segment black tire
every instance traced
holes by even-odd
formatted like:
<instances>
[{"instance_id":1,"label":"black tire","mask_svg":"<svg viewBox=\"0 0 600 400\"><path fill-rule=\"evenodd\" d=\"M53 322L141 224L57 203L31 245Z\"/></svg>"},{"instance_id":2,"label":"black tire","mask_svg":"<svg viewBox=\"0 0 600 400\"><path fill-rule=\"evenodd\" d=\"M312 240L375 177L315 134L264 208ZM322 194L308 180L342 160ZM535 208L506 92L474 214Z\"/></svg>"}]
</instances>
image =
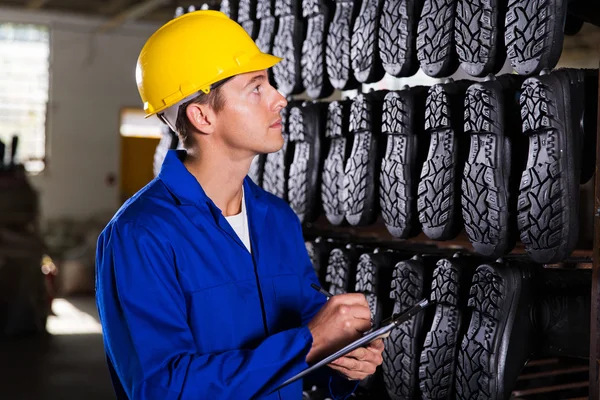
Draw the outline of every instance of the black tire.
<instances>
[{"instance_id":1,"label":"black tire","mask_svg":"<svg viewBox=\"0 0 600 400\"><path fill-rule=\"evenodd\" d=\"M530 75L538 73L544 69L553 69L557 64L563 48L567 1L557 0L510 0L505 23L505 40L508 56L515 71L522 75Z\"/></svg>"},{"instance_id":2,"label":"black tire","mask_svg":"<svg viewBox=\"0 0 600 400\"><path fill-rule=\"evenodd\" d=\"M275 34L277 31L277 19L271 16L267 16L260 19L259 30L255 41L260 50L265 53L270 54L273 50Z\"/></svg>"},{"instance_id":3,"label":"black tire","mask_svg":"<svg viewBox=\"0 0 600 400\"><path fill-rule=\"evenodd\" d=\"M351 43L350 54L351 62L353 73L357 81L363 83L372 83L380 81L384 77L385 71L382 65L379 57L378 42L377 38L381 16L381 0L363 0L361 6L360 12L353 28Z\"/></svg>"},{"instance_id":4,"label":"black tire","mask_svg":"<svg viewBox=\"0 0 600 400\"><path fill-rule=\"evenodd\" d=\"M516 179L512 174L513 154L513 136L510 130L519 116L505 96L512 96L520 88L515 85L520 81L507 76L471 85L465 97L465 132L471 139L469 154L464 167L462 186L462 212L466 233L476 252L489 258L496 259L510 252L515 242L515 227L513 221L516 215L515 189L519 190L512 182ZM511 88L506 91L502 83Z\"/></svg>"},{"instance_id":5,"label":"black tire","mask_svg":"<svg viewBox=\"0 0 600 400\"><path fill-rule=\"evenodd\" d=\"M248 34L253 40L257 40L258 34L260 30L260 21L254 20L247 20L240 23L241 25Z\"/></svg>"},{"instance_id":6,"label":"black tire","mask_svg":"<svg viewBox=\"0 0 600 400\"><path fill-rule=\"evenodd\" d=\"M345 247L340 247L332 249L329 256L325 280L328 285L329 292L334 295L353 292L354 290L356 279L356 267L358 260L358 253L354 246L350 244Z\"/></svg>"},{"instance_id":7,"label":"black tire","mask_svg":"<svg viewBox=\"0 0 600 400\"><path fill-rule=\"evenodd\" d=\"M220 6L220 11L227 15L231 20L237 21L238 17L238 13L239 1L237 0L222 0Z\"/></svg>"},{"instance_id":8,"label":"black tire","mask_svg":"<svg viewBox=\"0 0 600 400\"><path fill-rule=\"evenodd\" d=\"M256 16L257 0L239 0L238 14L237 18L237 22L241 24L246 21L255 20Z\"/></svg>"},{"instance_id":9,"label":"black tire","mask_svg":"<svg viewBox=\"0 0 600 400\"><path fill-rule=\"evenodd\" d=\"M257 0L239 0L239 4L237 21L244 29L253 40L256 40L259 32L259 21L257 21L256 16Z\"/></svg>"},{"instance_id":10,"label":"black tire","mask_svg":"<svg viewBox=\"0 0 600 400\"><path fill-rule=\"evenodd\" d=\"M374 326L378 326L386 315L390 308L386 298L385 294L389 292L389 284L391 276L392 265L389 265L390 259L380 252L376 253L367 253L360 255L357 266L355 292L365 294L371 313L372 320Z\"/></svg>"},{"instance_id":11,"label":"black tire","mask_svg":"<svg viewBox=\"0 0 600 400\"><path fill-rule=\"evenodd\" d=\"M352 225L367 225L372 223L376 220L379 204L377 200L379 171L381 163L380 135L382 102L386 91L380 91L367 94L360 94L353 100L350 117L350 133L353 137L353 143L351 152L345 166L342 196L346 220Z\"/></svg>"},{"instance_id":12,"label":"black tire","mask_svg":"<svg viewBox=\"0 0 600 400\"><path fill-rule=\"evenodd\" d=\"M293 16L300 17L300 11L301 5L300 0L275 0L275 4L274 15L277 16Z\"/></svg>"},{"instance_id":13,"label":"black tire","mask_svg":"<svg viewBox=\"0 0 600 400\"><path fill-rule=\"evenodd\" d=\"M357 268L355 289L357 293L361 293L365 295L370 308L373 326L378 327L385 316L390 315L392 311L392 307L388 299L390 291L390 284L393 271L394 259L399 256L395 253L383 251L377 249L372 253L366 253L361 255L358 262ZM382 372L382 368L378 367L375 373L360 382L360 387L365 389L375 398L383 398L385 394Z\"/></svg>"},{"instance_id":14,"label":"black tire","mask_svg":"<svg viewBox=\"0 0 600 400\"><path fill-rule=\"evenodd\" d=\"M422 399L429 400L449 400L454 399L454 386L457 358L464 322L469 320L465 310L467 290L470 284L470 280L464 279L469 276L456 259L443 259L438 262L433 275L430 300L436 305L432 326L426 336L420 360L419 376Z\"/></svg>"},{"instance_id":15,"label":"black tire","mask_svg":"<svg viewBox=\"0 0 600 400\"><path fill-rule=\"evenodd\" d=\"M326 136L330 141L329 150L324 162L322 177L321 194L321 198L324 212L329 222L333 225L341 225L344 221L344 212L342 195L344 178L344 170L347 158L349 153L351 138L347 136L349 122L350 100L344 101L334 101L329 104L328 113Z\"/></svg>"},{"instance_id":16,"label":"black tire","mask_svg":"<svg viewBox=\"0 0 600 400\"><path fill-rule=\"evenodd\" d=\"M418 189L418 203L419 219L424 233L430 238L436 240L449 240L455 237L460 230L462 223L462 216L460 212L460 185L463 166L461 137L463 125L462 118L463 114L464 100L460 93L465 93L456 86L457 82L450 82L446 84L436 84L430 88L426 104L425 119L425 130L431 137L428 155L421 172L421 177Z\"/></svg>"},{"instance_id":17,"label":"black tire","mask_svg":"<svg viewBox=\"0 0 600 400\"><path fill-rule=\"evenodd\" d=\"M381 212L386 228L395 237L406 238L416 235L420 230L417 207L417 194L419 180L423 159L420 155L423 151L420 147L425 147L422 121L424 117L424 103L426 90L423 86L396 92L391 92L386 95L383 108L382 127L382 133L388 135L386 149L382 161L380 175L379 197Z\"/></svg>"},{"instance_id":18,"label":"black tire","mask_svg":"<svg viewBox=\"0 0 600 400\"><path fill-rule=\"evenodd\" d=\"M500 71L506 58L506 52L503 35L506 10L506 0L492 0L484 2L473 0L458 0L455 30L456 51L463 70L472 76L482 77L490 73L494 74Z\"/></svg>"},{"instance_id":19,"label":"black tire","mask_svg":"<svg viewBox=\"0 0 600 400\"><path fill-rule=\"evenodd\" d=\"M391 331L390 336L384 339L385 347L382 366L384 383L389 397L393 400L410 400L418 398L419 392L418 378L419 370L419 361L424 339L426 319L425 313L421 312ZM395 265L391 285L390 297L394 303L393 314L402 313L414 305L427 295L425 281L424 265L418 257L414 257L413 259L399 262Z\"/></svg>"},{"instance_id":20,"label":"black tire","mask_svg":"<svg viewBox=\"0 0 600 400\"><path fill-rule=\"evenodd\" d=\"M574 250L579 234L579 216L578 212L581 159L581 144L583 136L579 123L584 95L582 90L583 72L576 70L560 70L551 74L528 79L524 82L521 97L523 124L523 133L529 137L529 154L526 168L522 175L518 203L518 225L522 241L528 253L533 260L540 263L549 263L562 261Z\"/></svg>"},{"instance_id":21,"label":"black tire","mask_svg":"<svg viewBox=\"0 0 600 400\"><path fill-rule=\"evenodd\" d=\"M461 400L487 399L494 400L503 400L509 398L520 373L531 353L534 334L531 318L533 292L531 271L525 267L497 262L478 266L473 276L468 305L472 312L469 325L463 338L458 355L456 378L456 399Z\"/></svg>"},{"instance_id":22,"label":"black tire","mask_svg":"<svg viewBox=\"0 0 600 400\"><path fill-rule=\"evenodd\" d=\"M346 90L357 89L360 85L354 76L351 70L351 41L353 29L358 13L359 9L354 1L342 1L336 1L335 13L330 25L327 36L326 57L326 65L330 83L335 88L341 90Z\"/></svg>"},{"instance_id":23,"label":"black tire","mask_svg":"<svg viewBox=\"0 0 600 400\"><path fill-rule=\"evenodd\" d=\"M301 65L302 69L302 81L308 96L314 99L324 98L329 96L334 92L327 75L325 54L326 52L326 38L329 26L329 9L323 3L305 0L305 6L303 12L307 20L307 34L303 44L302 51Z\"/></svg>"},{"instance_id":24,"label":"black tire","mask_svg":"<svg viewBox=\"0 0 600 400\"><path fill-rule=\"evenodd\" d=\"M467 335L463 338L458 358L458 367L456 377L456 391L457 399L463 400L482 399L497 399L496 378L497 370L492 359L499 350L496 346L489 346L489 344L498 342L497 336L501 336L506 325L500 323L507 319L501 315L507 301L508 290L507 283L499 273L491 266L482 264L477 270L473 277L469 307L473 308L473 313ZM492 334L495 340L491 342Z\"/></svg>"},{"instance_id":25,"label":"black tire","mask_svg":"<svg viewBox=\"0 0 600 400\"><path fill-rule=\"evenodd\" d=\"M294 142L294 158L290 168L288 184L288 193L290 205L299 218L301 222L314 222L318 217L320 210L320 174L322 162L322 151L326 117L326 103L306 103L301 107L294 107L290 110L289 123L290 141Z\"/></svg>"},{"instance_id":26,"label":"black tire","mask_svg":"<svg viewBox=\"0 0 600 400\"><path fill-rule=\"evenodd\" d=\"M423 0L383 0L383 5L378 35L379 43L378 45L380 57L384 70L389 74L395 77L408 77L413 75L419 70L419 63L417 57L416 42L418 21L422 8Z\"/></svg>"},{"instance_id":27,"label":"black tire","mask_svg":"<svg viewBox=\"0 0 600 400\"><path fill-rule=\"evenodd\" d=\"M274 79L279 90L286 95L303 93L304 89L302 84L301 69L301 63L302 45L304 38L304 21L293 15L285 15L279 17L277 34L274 41L273 52L274 55L284 59L273 67L273 71Z\"/></svg>"},{"instance_id":28,"label":"black tire","mask_svg":"<svg viewBox=\"0 0 600 400\"><path fill-rule=\"evenodd\" d=\"M287 191L287 182L289 175L289 169L291 162L290 154L293 154L293 143L290 142L289 137L288 126L287 119L288 121L289 110L298 103L290 102L286 108L281 111L282 125L282 134L284 141L282 148L277 152L267 154L265 162L263 180L263 188L267 191L277 196L286 201L288 200Z\"/></svg>"},{"instance_id":29,"label":"black tire","mask_svg":"<svg viewBox=\"0 0 600 400\"><path fill-rule=\"evenodd\" d=\"M426 74L432 77L442 77L452 75L457 69L459 65L454 42L454 30L456 14L456 0L425 0L418 27L417 48L417 56L420 62L421 68Z\"/></svg>"},{"instance_id":30,"label":"black tire","mask_svg":"<svg viewBox=\"0 0 600 400\"><path fill-rule=\"evenodd\" d=\"M274 11L274 7L273 0L257 0L256 13L256 19L261 20L262 20L269 17L273 17L275 16Z\"/></svg>"}]
</instances>

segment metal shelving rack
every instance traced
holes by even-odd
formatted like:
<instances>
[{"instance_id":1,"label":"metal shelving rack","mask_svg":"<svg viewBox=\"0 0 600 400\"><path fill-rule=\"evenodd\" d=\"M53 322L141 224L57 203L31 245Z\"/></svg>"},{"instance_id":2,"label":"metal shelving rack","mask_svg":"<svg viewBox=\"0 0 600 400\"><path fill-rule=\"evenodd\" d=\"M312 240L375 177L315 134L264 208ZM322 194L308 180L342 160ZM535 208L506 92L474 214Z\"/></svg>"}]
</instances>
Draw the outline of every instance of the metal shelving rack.
<instances>
[{"instance_id":1,"label":"metal shelving rack","mask_svg":"<svg viewBox=\"0 0 600 400\"><path fill-rule=\"evenodd\" d=\"M589 397L570 396L567 398L600 400L600 315L598 311L600 307L600 111L597 128L596 161L594 180L594 217L593 248L577 248L568 259L556 264L546 264L543 268L559 268L569 270L577 270L581 269L592 270L590 330L590 345L589 368L585 366L585 360L575 361L575 367L571 364L573 360L547 359L533 360L528 363L527 368L538 365L548 365L543 372L529 373L524 370L520 380L537 379L542 377L561 376L569 383L543 385L530 389L513 391L513 398L561 398L558 393L570 392L575 393L587 387L589 391ZM476 254L463 231L455 240L441 242L430 240L422 233L415 238L404 240L394 238L387 230L380 216L373 225L360 227L348 226L332 226L323 215L316 222L304 224L304 232L307 237L323 237L379 245L385 247L409 250L419 253L453 254L457 251ZM518 241L516 246L506 258L529 260L522 244ZM586 383L580 376L589 370L589 379Z\"/></svg>"}]
</instances>

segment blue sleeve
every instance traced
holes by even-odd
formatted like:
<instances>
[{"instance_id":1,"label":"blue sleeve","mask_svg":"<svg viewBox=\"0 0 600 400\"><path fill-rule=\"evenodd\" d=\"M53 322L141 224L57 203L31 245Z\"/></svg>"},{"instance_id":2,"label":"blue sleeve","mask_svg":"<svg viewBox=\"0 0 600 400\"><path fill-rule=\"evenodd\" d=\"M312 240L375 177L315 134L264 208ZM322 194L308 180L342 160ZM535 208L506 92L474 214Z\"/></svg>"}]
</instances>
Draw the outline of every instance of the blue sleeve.
<instances>
[{"instance_id":1,"label":"blue sleeve","mask_svg":"<svg viewBox=\"0 0 600 400\"><path fill-rule=\"evenodd\" d=\"M97 254L97 304L103 328L106 352L122 385L130 400L201 399L227 399L252 398L268 393L287 378L306 368L305 357L312 344L312 335L306 326L281 332L268 337L254 349L229 351L218 354L199 354L186 319L186 300L178 282L172 249L154 233L132 222L109 227L99 238Z\"/></svg>"},{"instance_id":2,"label":"blue sleeve","mask_svg":"<svg viewBox=\"0 0 600 400\"><path fill-rule=\"evenodd\" d=\"M297 227L297 241L299 244L298 253L298 257L300 268L303 272L303 281L307 283L303 285L304 305L302 326L306 326L326 302L326 297L317 291L311 288L312 282L320 287L320 283L312 265L305 245L300 223L298 220ZM311 381L321 385L328 385L332 400L342 400L348 398L358 387L359 381L349 381L333 370L327 367L314 372L316 376L306 378Z\"/></svg>"}]
</instances>

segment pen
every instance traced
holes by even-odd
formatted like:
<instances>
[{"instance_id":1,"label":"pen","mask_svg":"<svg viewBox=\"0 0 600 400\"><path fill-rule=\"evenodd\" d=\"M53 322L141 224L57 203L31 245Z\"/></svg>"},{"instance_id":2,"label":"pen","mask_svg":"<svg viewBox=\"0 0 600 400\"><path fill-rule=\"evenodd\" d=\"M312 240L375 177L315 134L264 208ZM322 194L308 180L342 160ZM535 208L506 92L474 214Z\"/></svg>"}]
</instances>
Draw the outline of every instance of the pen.
<instances>
[{"instance_id":1,"label":"pen","mask_svg":"<svg viewBox=\"0 0 600 400\"><path fill-rule=\"evenodd\" d=\"M312 282L311 287L320 293L326 296L328 301L333 296L332 294L325 290L321 287L313 283Z\"/></svg>"}]
</instances>

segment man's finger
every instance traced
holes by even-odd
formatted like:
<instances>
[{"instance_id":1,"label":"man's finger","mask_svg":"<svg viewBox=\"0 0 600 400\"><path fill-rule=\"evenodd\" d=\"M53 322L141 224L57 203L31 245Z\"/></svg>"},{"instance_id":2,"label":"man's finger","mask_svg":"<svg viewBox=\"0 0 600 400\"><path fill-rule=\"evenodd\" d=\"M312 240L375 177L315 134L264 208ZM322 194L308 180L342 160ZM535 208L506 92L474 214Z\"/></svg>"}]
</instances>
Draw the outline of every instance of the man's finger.
<instances>
[{"instance_id":1,"label":"man's finger","mask_svg":"<svg viewBox=\"0 0 600 400\"><path fill-rule=\"evenodd\" d=\"M364 373L349 370L343 367L335 366L331 366L332 369L338 372L342 375L349 380L354 380L358 381L366 378L368 375Z\"/></svg>"},{"instance_id":2,"label":"man's finger","mask_svg":"<svg viewBox=\"0 0 600 400\"><path fill-rule=\"evenodd\" d=\"M367 299L365 295L360 293L352 293L349 295L353 296L353 301L354 301L359 305L363 305L368 307L368 303Z\"/></svg>"},{"instance_id":3,"label":"man's finger","mask_svg":"<svg viewBox=\"0 0 600 400\"><path fill-rule=\"evenodd\" d=\"M370 358L370 352L365 348L361 347L356 349L349 353L344 356L346 357L353 358L360 361L368 361Z\"/></svg>"},{"instance_id":4,"label":"man's finger","mask_svg":"<svg viewBox=\"0 0 600 400\"><path fill-rule=\"evenodd\" d=\"M343 367L351 371L360 371L362 363L356 359L351 357L345 356L339 358L330 364L341 367Z\"/></svg>"},{"instance_id":5,"label":"man's finger","mask_svg":"<svg viewBox=\"0 0 600 400\"><path fill-rule=\"evenodd\" d=\"M378 352L384 350L385 346L383 340L384 339L379 339L370 343L368 347L369 350L374 350Z\"/></svg>"},{"instance_id":6,"label":"man's finger","mask_svg":"<svg viewBox=\"0 0 600 400\"><path fill-rule=\"evenodd\" d=\"M368 307L368 303L364 294L358 293L349 293L345 294L342 294L332 297L330 301L340 302L340 304L355 305L363 305Z\"/></svg>"},{"instance_id":7,"label":"man's finger","mask_svg":"<svg viewBox=\"0 0 600 400\"><path fill-rule=\"evenodd\" d=\"M375 373L377 367L374 365L366 362L362 362L359 369L353 369L349 368L344 365L330 364L329 367L336 370L336 371L340 372L351 379L360 380L364 379L366 377Z\"/></svg>"},{"instance_id":8,"label":"man's finger","mask_svg":"<svg viewBox=\"0 0 600 400\"><path fill-rule=\"evenodd\" d=\"M380 351L369 350L365 348L361 348L347 354L346 357L352 358L356 359L362 363L366 362L377 366L382 363L382 355Z\"/></svg>"},{"instance_id":9,"label":"man's finger","mask_svg":"<svg viewBox=\"0 0 600 400\"><path fill-rule=\"evenodd\" d=\"M348 311L349 315L356 319L361 319L369 322L370 326L371 316L370 308L362 306L358 305L353 305L351 306L346 306Z\"/></svg>"},{"instance_id":10,"label":"man's finger","mask_svg":"<svg viewBox=\"0 0 600 400\"><path fill-rule=\"evenodd\" d=\"M361 347L354 350L344 356L332 362L334 365L337 360L340 360L344 358L350 358L355 359L362 362L367 362L372 363L377 365L381 364L381 354L384 348L383 341L380 339L370 343L368 347Z\"/></svg>"},{"instance_id":11,"label":"man's finger","mask_svg":"<svg viewBox=\"0 0 600 400\"><path fill-rule=\"evenodd\" d=\"M352 333L357 332L362 333L368 331L371 327L370 312L368 308L356 305L352 306L342 305L339 310L343 316L344 320L344 327L347 331Z\"/></svg>"}]
</instances>

